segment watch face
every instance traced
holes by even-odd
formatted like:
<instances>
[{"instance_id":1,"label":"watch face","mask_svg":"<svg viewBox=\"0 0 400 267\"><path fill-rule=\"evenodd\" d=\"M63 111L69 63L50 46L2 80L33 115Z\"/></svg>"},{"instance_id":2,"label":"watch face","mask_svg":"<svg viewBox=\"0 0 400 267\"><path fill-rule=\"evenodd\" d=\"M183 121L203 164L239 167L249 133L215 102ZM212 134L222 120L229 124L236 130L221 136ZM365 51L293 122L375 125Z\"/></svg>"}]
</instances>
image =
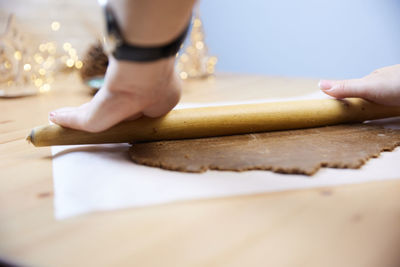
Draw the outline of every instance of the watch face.
<instances>
[{"instance_id":1,"label":"watch face","mask_svg":"<svg viewBox=\"0 0 400 267\"><path fill-rule=\"evenodd\" d=\"M108 56L114 52L117 46L117 42L114 37L107 35L105 35L104 40L104 46L105 52L106 52Z\"/></svg>"},{"instance_id":2,"label":"watch face","mask_svg":"<svg viewBox=\"0 0 400 267\"><path fill-rule=\"evenodd\" d=\"M104 5L103 7L105 18L105 23L104 46L107 53L111 54L115 49L122 41L122 39L118 25L116 19L112 10L108 5Z\"/></svg>"}]
</instances>

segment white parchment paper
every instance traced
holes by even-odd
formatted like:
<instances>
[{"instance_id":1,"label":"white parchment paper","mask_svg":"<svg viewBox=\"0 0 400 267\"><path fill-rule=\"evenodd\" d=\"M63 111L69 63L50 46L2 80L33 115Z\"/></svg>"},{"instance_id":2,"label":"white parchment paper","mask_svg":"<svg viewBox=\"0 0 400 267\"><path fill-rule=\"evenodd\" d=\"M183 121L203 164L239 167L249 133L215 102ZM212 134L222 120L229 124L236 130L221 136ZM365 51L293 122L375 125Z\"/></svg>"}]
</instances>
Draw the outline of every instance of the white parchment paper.
<instances>
[{"instance_id":1,"label":"white parchment paper","mask_svg":"<svg viewBox=\"0 0 400 267\"><path fill-rule=\"evenodd\" d=\"M378 159L372 159L359 170L323 168L314 176L276 174L268 171L249 171L240 173L225 171L210 171L200 174L174 172L151 167L138 165L130 161L128 154L129 144L114 144L112 145L61 146L52 146L53 162L53 172L55 196L55 216L58 220L94 211L102 211L159 204L185 200L221 197L306 188L358 183L376 180L396 179L400 178L400 149L390 152L384 152ZM400 128L400 119L394 119L381 122L385 127ZM319 93L303 97L301 99L326 98ZM177 108L193 107L200 105L186 104ZM275 100L258 100L254 102L269 102ZM234 104L232 103L215 103L211 105Z\"/></svg>"}]
</instances>

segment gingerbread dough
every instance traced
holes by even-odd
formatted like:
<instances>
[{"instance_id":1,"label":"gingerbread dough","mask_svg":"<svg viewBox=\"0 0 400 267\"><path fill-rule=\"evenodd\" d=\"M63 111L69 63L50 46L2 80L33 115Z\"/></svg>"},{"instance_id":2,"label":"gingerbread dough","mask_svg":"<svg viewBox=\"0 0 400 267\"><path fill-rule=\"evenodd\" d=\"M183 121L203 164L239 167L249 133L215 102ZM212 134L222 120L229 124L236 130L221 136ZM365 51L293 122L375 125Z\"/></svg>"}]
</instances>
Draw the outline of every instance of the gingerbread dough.
<instances>
[{"instance_id":1,"label":"gingerbread dough","mask_svg":"<svg viewBox=\"0 0 400 267\"><path fill-rule=\"evenodd\" d=\"M400 144L400 130L386 129L380 126L364 124L352 124L297 130L271 132L220 137L140 143L133 144L130 150L130 155L133 161L137 163L171 170L187 172L203 172L209 169L214 170L244 171L249 170L268 170L279 173L302 174L311 175L317 172L321 167L342 168L360 168L368 159L379 156L382 151L390 151Z\"/></svg>"}]
</instances>

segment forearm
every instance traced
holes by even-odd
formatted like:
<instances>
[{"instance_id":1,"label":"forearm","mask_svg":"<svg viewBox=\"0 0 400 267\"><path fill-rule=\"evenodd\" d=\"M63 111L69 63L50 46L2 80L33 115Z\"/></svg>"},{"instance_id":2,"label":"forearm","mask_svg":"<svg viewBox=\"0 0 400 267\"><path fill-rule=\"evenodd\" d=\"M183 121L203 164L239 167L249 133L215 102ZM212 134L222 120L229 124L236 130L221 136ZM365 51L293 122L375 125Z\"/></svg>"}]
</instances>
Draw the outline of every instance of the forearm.
<instances>
[{"instance_id":1,"label":"forearm","mask_svg":"<svg viewBox=\"0 0 400 267\"><path fill-rule=\"evenodd\" d=\"M137 45L161 45L167 43L175 38L187 27L195 0L110 0L110 4L115 13L123 35L127 42Z\"/></svg>"}]
</instances>

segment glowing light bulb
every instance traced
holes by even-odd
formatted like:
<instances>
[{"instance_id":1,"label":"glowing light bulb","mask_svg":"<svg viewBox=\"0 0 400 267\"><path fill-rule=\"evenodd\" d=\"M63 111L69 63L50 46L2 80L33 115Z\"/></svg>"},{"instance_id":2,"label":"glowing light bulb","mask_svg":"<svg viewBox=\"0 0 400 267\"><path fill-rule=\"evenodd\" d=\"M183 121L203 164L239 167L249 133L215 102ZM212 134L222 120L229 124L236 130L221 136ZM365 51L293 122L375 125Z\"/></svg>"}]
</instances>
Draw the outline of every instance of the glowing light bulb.
<instances>
[{"instance_id":1,"label":"glowing light bulb","mask_svg":"<svg viewBox=\"0 0 400 267\"><path fill-rule=\"evenodd\" d=\"M51 24L51 29L54 31L58 31L60 28L61 24L57 21L53 21Z\"/></svg>"},{"instance_id":2,"label":"glowing light bulb","mask_svg":"<svg viewBox=\"0 0 400 267\"><path fill-rule=\"evenodd\" d=\"M198 42L196 42L196 48L200 50L204 48L204 43L200 41Z\"/></svg>"},{"instance_id":3,"label":"glowing light bulb","mask_svg":"<svg viewBox=\"0 0 400 267\"><path fill-rule=\"evenodd\" d=\"M23 68L24 68L25 71L30 71L31 69L31 65L29 64L24 64Z\"/></svg>"},{"instance_id":4,"label":"glowing light bulb","mask_svg":"<svg viewBox=\"0 0 400 267\"><path fill-rule=\"evenodd\" d=\"M182 72L178 75L180 75L180 78L184 80L188 78L188 74L186 72Z\"/></svg>"},{"instance_id":5,"label":"glowing light bulb","mask_svg":"<svg viewBox=\"0 0 400 267\"><path fill-rule=\"evenodd\" d=\"M14 58L17 60L21 60L22 56L21 52L19 51L15 51L14 54Z\"/></svg>"},{"instance_id":6,"label":"glowing light bulb","mask_svg":"<svg viewBox=\"0 0 400 267\"><path fill-rule=\"evenodd\" d=\"M73 59L68 59L66 62L67 67L71 68L72 67L73 67L75 62L74 61Z\"/></svg>"},{"instance_id":7,"label":"glowing light bulb","mask_svg":"<svg viewBox=\"0 0 400 267\"><path fill-rule=\"evenodd\" d=\"M63 44L63 49L66 51L70 50L72 47L73 46L69 43L67 42Z\"/></svg>"},{"instance_id":8,"label":"glowing light bulb","mask_svg":"<svg viewBox=\"0 0 400 267\"><path fill-rule=\"evenodd\" d=\"M50 91L50 87L51 88L49 84L46 83L44 84L41 86L40 85L39 91L42 93Z\"/></svg>"},{"instance_id":9,"label":"glowing light bulb","mask_svg":"<svg viewBox=\"0 0 400 267\"><path fill-rule=\"evenodd\" d=\"M75 62L75 66L77 69L81 69L83 65L83 62L79 60Z\"/></svg>"}]
</instances>

